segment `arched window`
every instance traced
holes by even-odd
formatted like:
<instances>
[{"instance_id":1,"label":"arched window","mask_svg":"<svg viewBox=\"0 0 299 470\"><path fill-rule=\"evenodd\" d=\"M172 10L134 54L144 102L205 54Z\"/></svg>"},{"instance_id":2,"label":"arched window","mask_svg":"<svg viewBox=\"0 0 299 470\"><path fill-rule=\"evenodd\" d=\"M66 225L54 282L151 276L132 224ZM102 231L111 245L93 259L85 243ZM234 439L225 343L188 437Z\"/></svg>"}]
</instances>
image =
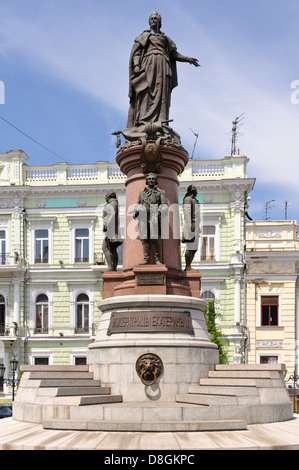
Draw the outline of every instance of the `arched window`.
<instances>
[{"instance_id":1,"label":"arched window","mask_svg":"<svg viewBox=\"0 0 299 470\"><path fill-rule=\"evenodd\" d=\"M3 295L0 295L0 334L1 336L5 335L5 315L6 311L5 304L5 297L4 299Z\"/></svg>"},{"instance_id":2,"label":"arched window","mask_svg":"<svg viewBox=\"0 0 299 470\"><path fill-rule=\"evenodd\" d=\"M38 333L48 333L48 325L49 317L48 319L49 309L49 301L47 295L43 294L39 294L36 300L36 328L35 332Z\"/></svg>"},{"instance_id":3,"label":"arched window","mask_svg":"<svg viewBox=\"0 0 299 470\"><path fill-rule=\"evenodd\" d=\"M89 299L88 295L84 294L79 294L76 301L76 327L75 332L78 333L88 333L89 329Z\"/></svg>"},{"instance_id":4,"label":"arched window","mask_svg":"<svg viewBox=\"0 0 299 470\"><path fill-rule=\"evenodd\" d=\"M215 295L212 291L208 290L207 290L202 293L201 298L207 300L213 300L215 299Z\"/></svg>"}]
</instances>

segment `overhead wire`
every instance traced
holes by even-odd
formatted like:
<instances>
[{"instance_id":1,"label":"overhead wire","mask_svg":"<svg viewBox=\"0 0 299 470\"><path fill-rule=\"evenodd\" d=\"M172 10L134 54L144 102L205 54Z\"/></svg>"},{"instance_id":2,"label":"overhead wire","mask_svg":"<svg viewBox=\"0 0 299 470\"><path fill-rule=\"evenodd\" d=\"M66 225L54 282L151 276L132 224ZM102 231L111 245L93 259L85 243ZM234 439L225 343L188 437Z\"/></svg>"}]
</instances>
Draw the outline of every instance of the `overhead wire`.
<instances>
[{"instance_id":1,"label":"overhead wire","mask_svg":"<svg viewBox=\"0 0 299 470\"><path fill-rule=\"evenodd\" d=\"M39 142L21 130L13 124L1 116L0 117L1 121L2 120L9 125L22 134L26 137L31 140L38 145L43 148L47 151L51 153L63 161L69 164L71 164L63 157L62 157L55 152L50 149Z\"/></svg>"}]
</instances>

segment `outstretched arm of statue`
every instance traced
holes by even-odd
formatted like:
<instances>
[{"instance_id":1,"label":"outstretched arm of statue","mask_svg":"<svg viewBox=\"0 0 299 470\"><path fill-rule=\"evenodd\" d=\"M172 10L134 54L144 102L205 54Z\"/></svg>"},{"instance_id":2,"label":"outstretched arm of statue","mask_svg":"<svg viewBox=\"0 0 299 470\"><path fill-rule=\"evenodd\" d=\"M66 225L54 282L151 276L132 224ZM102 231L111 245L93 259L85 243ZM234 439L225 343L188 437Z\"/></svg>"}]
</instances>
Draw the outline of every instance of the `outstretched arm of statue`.
<instances>
[{"instance_id":1,"label":"outstretched arm of statue","mask_svg":"<svg viewBox=\"0 0 299 470\"><path fill-rule=\"evenodd\" d=\"M201 65L197 62L199 61L195 58L191 58L191 57L184 56L177 52L175 56L175 59L180 62L187 62L197 67L198 67Z\"/></svg>"}]
</instances>

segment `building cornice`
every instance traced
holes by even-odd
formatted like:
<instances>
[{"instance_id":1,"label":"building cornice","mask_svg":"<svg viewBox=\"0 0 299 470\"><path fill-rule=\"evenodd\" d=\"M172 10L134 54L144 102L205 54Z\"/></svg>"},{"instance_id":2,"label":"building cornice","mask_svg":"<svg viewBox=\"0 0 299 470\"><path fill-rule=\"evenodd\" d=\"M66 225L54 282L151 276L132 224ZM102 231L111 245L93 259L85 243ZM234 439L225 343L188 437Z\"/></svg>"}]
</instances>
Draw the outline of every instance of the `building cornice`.
<instances>
[{"instance_id":1,"label":"building cornice","mask_svg":"<svg viewBox=\"0 0 299 470\"><path fill-rule=\"evenodd\" d=\"M202 192L206 191L213 192L217 192L225 190L229 193L235 192L236 190L249 193L253 189L255 182L255 178L221 179L216 180L211 179L202 181L203 180L197 180L193 177L192 183L197 189L198 192ZM186 180L180 180L180 189L186 190L190 184L190 179Z\"/></svg>"}]
</instances>

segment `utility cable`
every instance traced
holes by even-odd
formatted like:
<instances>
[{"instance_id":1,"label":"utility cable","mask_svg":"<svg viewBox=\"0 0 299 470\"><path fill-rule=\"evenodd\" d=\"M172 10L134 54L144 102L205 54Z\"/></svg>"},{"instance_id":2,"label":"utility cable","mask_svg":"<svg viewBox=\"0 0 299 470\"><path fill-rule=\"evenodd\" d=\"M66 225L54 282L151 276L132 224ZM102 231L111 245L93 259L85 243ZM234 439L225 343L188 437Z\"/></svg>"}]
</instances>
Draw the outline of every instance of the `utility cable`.
<instances>
[{"instance_id":1,"label":"utility cable","mask_svg":"<svg viewBox=\"0 0 299 470\"><path fill-rule=\"evenodd\" d=\"M69 164L71 163L66 160L66 159L62 157L34 139L24 132L8 121L2 117L0 115L0 119L7 123L8 124L16 130L32 141L46 150L56 156L60 159L64 161Z\"/></svg>"}]
</instances>

